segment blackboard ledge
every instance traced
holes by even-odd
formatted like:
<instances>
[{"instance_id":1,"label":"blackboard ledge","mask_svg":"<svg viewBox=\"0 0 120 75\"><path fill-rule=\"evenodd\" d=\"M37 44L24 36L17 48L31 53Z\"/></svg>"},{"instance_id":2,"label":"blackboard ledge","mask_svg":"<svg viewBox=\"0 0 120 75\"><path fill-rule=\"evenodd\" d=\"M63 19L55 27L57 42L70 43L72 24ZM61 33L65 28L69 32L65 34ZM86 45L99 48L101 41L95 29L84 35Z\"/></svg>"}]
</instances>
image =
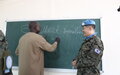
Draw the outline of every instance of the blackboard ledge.
<instances>
[{"instance_id":1,"label":"blackboard ledge","mask_svg":"<svg viewBox=\"0 0 120 75\"><path fill-rule=\"evenodd\" d=\"M77 69L65 69L53 68L45 68L45 71L48 72L62 72L60 73L68 72L71 73L69 72L73 73L76 73L77 71ZM18 70L19 69L18 66L13 66L12 70L13 69L14 70ZM100 71L101 74L105 73L103 72L105 71Z\"/></svg>"},{"instance_id":2,"label":"blackboard ledge","mask_svg":"<svg viewBox=\"0 0 120 75\"><path fill-rule=\"evenodd\" d=\"M65 69L53 68L45 68L44 70L48 72L77 72L77 70L75 69ZM13 66L12 69L14 70L18 70L20 68L17 66Z\"/></svg>"}]
</instances>

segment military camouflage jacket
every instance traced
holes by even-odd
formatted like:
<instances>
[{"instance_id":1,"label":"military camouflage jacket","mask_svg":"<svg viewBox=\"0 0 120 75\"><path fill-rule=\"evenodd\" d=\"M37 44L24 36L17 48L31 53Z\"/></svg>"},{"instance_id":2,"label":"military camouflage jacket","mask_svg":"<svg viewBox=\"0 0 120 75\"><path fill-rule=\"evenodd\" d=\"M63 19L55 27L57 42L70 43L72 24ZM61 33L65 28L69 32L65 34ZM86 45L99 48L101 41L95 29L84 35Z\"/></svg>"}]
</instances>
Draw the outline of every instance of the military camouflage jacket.
<instances>
[{"instance_id":1,"label":"military camouflage jacket","mask_svg":"<svg viewBox=\"0 0 120 75\"><path fill-rule=\"evenodd\" d=\"M8 55L9 55L9 53L7 49L8 44L6 40L5 42L5 38L4 35L0 29L0 75L3 75L4 65L4 57Z\"/></svg>"},{"instance_id":2,"label":"military camouflage jacket","mask_svg":"<svg viewBox=\"0 0 120 75\"><path fill-rule=\"evenodd\" d=\"M76 58L75 58L77 61L77 69L81 68L94 66L97 67L101 60L103 54L103 50L104 50L103 44L100 38L96 36L94 36L90 38L89 39L84 41L82 44L78 54Z\"/></svg>"}]
</instances>

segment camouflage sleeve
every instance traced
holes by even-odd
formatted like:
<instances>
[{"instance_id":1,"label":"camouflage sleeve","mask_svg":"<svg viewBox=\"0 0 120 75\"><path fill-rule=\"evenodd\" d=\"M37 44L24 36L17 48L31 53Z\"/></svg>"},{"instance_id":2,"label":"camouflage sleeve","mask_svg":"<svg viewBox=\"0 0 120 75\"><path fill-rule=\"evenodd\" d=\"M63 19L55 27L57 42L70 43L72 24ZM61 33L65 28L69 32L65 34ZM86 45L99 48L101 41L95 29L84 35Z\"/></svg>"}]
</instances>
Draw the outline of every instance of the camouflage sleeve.
<instances>
[{"instance_id":1,"label":"camouflage sleeve","mask_svg":"<svg viewBox=\"0 0 120 75\"><path fill-rule=\"evenodd\" d=\"M80 57L80 50L77 55L73 60L74 62L74 60L78 61Z\"/></svg>"},{"instance_id":2,"label":"camouflage sleeve","mask_svg":"<svg viewBox=\"0 0 120 75\"><path fill-rule=\"evenodd\" d=\"M2 72L3 70L3 62L4 64L3 55L3 50L0 50L0 72ZM0 74L1 74L2 73L0 73Z\"/></svg>"},{"instance_id":3,"label":"camouflage sleeve","mask_svg":"<svg viewBox=\"0 0 120 75\"><path fill-rule=\"evenodd\" d=\"M3 49L6 50L8 49L8 42L6 41L4 41L2 47L3 45Z\"/></svg>"},{"instance_id":4,"label":"camouflage sleeve","mask_svg":"<svg viewBox=\"0 0 120 75\"><path fill-rule=\"evenodd\" d=\"M4 35L2 31L0 29L0 41L3 41L4 39Z\"/></svg>"},{"instance_id":5,"label":"camouflage sleeve","mask_svg":"<svg viewBox=\"0 0 120 75\"><path fill-rule=\"evenodd\" d=\"M103 53L103 43L99 41L95 42L97 43L92 43L92 45L91 50L85 52L85 56L84 54L80 59L77 64L77 68L84 67L97 66L99 63L102 57Z\"/></svg>"},{"instance_id":6,"label":"camouflage sleeve","mask_svg":"<svg viewBox=\"0 0 120 75\"><path fill-rule=\"evenodd\" d=\"M81 51L80 53L81 49L82 48L80 48L78 53L74 59L73 58L73 62L74 60L78 61L80 57L81 53L80 55Z\"/></svg>"}]
</instances>

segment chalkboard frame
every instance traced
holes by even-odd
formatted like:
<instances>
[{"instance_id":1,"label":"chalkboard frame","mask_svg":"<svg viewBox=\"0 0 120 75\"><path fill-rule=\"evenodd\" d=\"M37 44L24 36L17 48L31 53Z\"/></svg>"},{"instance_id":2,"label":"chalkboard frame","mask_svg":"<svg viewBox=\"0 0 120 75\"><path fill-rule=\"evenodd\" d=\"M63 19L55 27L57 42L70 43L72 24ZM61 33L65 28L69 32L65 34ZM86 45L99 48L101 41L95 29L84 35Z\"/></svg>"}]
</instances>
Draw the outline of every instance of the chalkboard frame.
<instances>
[{"instance_id":1,"label":"chalkboard frame","mask_svg":"<svg viewBox=\"0 0 120 75\"><path fill-rule=\"evenodd\" d=\"M8 21L9 22L15 22L28 21L39 21L52 20L78 20L76 19L42 19L40 20L6 20L6 25ZM100 19L100 33L101 31L101 18L81 18L84 19ZM102 67L101 70L102 72ZM80 18L79 17L79 19L80 19ZM100 36L101 38L101 35ZM101 64L101 66L102 66L102 65Z\"/></svg>"}]
</instances>

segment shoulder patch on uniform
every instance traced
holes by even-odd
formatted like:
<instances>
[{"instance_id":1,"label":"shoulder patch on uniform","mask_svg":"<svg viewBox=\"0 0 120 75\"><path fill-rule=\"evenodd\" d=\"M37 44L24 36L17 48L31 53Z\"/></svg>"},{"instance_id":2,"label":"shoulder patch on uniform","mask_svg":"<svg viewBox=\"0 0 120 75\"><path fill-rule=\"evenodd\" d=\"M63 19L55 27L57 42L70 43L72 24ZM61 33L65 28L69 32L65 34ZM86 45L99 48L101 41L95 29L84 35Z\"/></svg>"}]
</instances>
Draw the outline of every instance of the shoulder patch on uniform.
<instances>
[{"instance_id":1,"label":"shoulder patch on uniform","mask_svg":"<svg viewBox=\"0 0 120 75\"><path fill-rule=\"evenodd\" d=\"M96 48L94 51L96 52L94 53L100 54L101 51L100 50Z\"/></svg>"},{"instance_id":2,"label":"shoulder patch on uniform","mask_svg":"<svg viewBox=\"0 0 120 75\"><path fill-rule=\"evenodd\" d=\"M11 56L7 56L6 59L6 65L7 69L10 69L12 66L12 57Z\"/></svg>"}]
</instances>

